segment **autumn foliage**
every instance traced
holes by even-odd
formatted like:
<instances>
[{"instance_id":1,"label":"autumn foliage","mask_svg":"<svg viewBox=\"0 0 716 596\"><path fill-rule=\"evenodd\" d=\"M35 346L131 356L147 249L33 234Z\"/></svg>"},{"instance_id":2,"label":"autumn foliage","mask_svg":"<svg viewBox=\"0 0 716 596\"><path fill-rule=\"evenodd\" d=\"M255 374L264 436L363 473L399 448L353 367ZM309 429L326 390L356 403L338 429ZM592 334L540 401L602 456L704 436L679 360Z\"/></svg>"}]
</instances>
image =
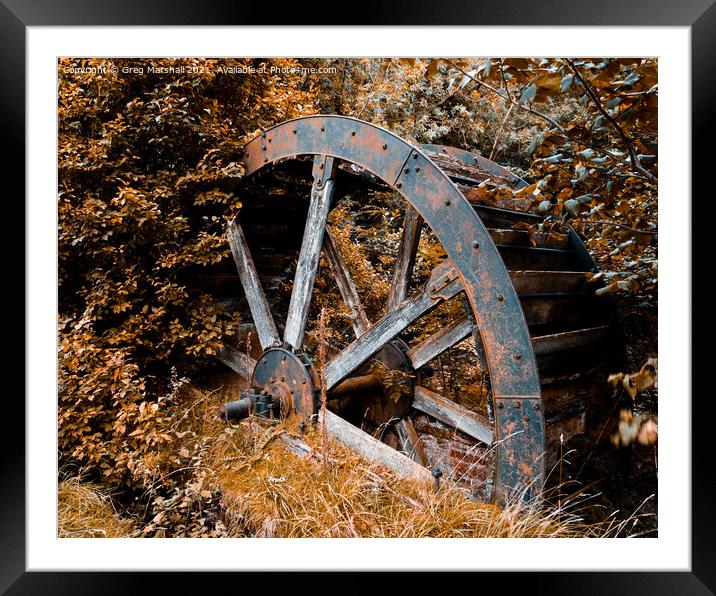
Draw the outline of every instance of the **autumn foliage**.
<instances>
[{"instance_id":1,"label":"autumn foliage","mask_svg":"<svg viewBox=\"0 0 716 596\"><path fill-rule=\"evenodd\" d=\"M199 289L193 282L201 272L230 257L224 234L226 222L241 210L241 147L259 131L284 120L314 113L338 113L374 122L416 142L442 143L476 151L512 168L530 182L528 208L549 217L536 234L573 225L597 259L605 282L601 292L624 295L623 307L642 342L631 361L633 371L656 352L655 333L657 289L657 64L651 59L512 59L273 59L60 59L58 66L59 457L62 463L78 463L110 485L145 491L164 504L185 498L183 483L196 484L196 497L211 500L215 495L193 476L172 473L191 466L192 456L177 434L182 413L176 398L183 379L201 369L240 319ZM288 69L274 75L226 75L230 69L262 65L282 67L337 67L323 75ZM387 288L375 282L376 296ZM142 66L142 72L121 69Z\"/></svg>"},{"instance_id":2,"label":"autumn foliage","mask_svg":"<svg viewBox=\"0 0 716 596\"><path fill-rule=\"evenodd\" d=\"M59 236L59 447L61 456L99 467L108 482L140 485L156 475L163 464L160 447L174 439L163 430L171 376L190 374L206 355L211 355L238 319L191 286L192 277L203 268L227 257L228 251L223 235L224 223L238 211L241 202L232 191L243 174L236 157L244 141L256 131L313 109L311 92L301 92L299 75L275 77L222 76L218 67L245 66L250 60L112 60L116 67L143 65L144 73L113 73L107 60L62 60L59 64L58 112L59 116L58 194ZM151 66L186 66L185 75L148 74ZM276 60L278 66L295 65L292 60ZM73 68L100 68L78 74Z\"/></svg>"}]
</instances>

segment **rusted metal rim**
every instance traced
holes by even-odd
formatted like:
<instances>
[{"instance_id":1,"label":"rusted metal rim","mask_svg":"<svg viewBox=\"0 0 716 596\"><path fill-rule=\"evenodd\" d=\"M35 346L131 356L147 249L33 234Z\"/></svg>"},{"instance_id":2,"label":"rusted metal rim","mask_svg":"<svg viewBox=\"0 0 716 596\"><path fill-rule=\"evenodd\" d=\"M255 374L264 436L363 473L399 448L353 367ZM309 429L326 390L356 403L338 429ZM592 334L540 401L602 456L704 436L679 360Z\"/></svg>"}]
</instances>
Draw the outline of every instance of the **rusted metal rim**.
<instances>
[{"instance_id":1,"label":"rusted metal rim","mask_svg":"<svg viewBox=\"0 0 716 596\"><path fill-rule=\"evenodd\" d=\"M459 161L467 165L475 166L476 165L492 175L502 177L508 180L517 188L523 188L529 185L526 181L506 168L478 154L454 147L431 144L422 144L421 149L450 157Z\"/></svg>"},{"instance_id":2,"label":"rusted metal rim","mask_svg":"<svg viewBox=\"0 0 716 596\"><path fill-rule=\"evenodd\" d=\"M544 423L538 370L522 308L506 267L486 228L468 201L449 177L420 150L394 134L377 126L352 118L330 115L319 115L290 120L268 129L246 145L242 159L246 175L285 158L303 155L326 155L355 164L370 172L400 193L424 219L442 245L457 271L474 314L483 345L493 393L496 461L495 498L503 503L512 491L529 485L533 491L541 486L545 476L544 451Z\"/></svg>"},{"instance_id":3,"label":"rusted metal rim","mask_svg":"<svg viewBox=\"0 0 716 596\"><path fill-rule=\"evenodd\" d=\"M507 179L518 189L527 187L529 183L506 168L478 154L465 150L448 146L432 144L422 144L421 149L453 158L467 165L478 166L490 174ZM572 249L576 251L579 259L586 270L598 271L597 264L579 236L572 227L568 226L569 241Z\"/></svg>"}]
</instances>

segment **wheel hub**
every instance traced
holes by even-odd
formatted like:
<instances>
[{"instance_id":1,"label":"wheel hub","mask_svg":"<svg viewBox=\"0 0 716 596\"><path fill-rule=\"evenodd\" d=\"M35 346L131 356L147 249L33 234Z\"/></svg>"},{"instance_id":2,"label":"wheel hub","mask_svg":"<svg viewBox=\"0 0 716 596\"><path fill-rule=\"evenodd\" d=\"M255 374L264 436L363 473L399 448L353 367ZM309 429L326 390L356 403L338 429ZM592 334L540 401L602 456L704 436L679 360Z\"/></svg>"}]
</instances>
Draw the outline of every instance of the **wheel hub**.
<instances>
[{"instance_id":1,"label":"wheel hub","mask_svg":"<svg viewBox=\"0 0 716 596\"><path fill-rule=\"evenodd\" d=\"M318 412L318 393L319 381L314 369L309 360L303 356L281 348L274 348L266 351L257 363L252 377L251 384L255 392L264 392L269 395L274 403L279 403L281 416L285 417L293 411L308 418Z\"/></svg>"}]
</instances>

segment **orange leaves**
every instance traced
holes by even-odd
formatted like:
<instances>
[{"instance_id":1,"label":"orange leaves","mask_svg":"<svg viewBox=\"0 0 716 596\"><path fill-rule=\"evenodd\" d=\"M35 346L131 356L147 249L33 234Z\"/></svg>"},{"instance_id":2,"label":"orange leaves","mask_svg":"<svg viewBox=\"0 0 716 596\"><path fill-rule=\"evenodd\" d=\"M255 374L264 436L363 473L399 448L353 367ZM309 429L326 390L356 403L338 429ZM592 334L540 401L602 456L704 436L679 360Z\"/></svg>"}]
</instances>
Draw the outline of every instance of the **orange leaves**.
<instances>
[{"instance_id":1,"label":"orange leaves","mask_svg":"<svg viewBox=\"0 0 716 596\"><path fill-rule=\"evenodd\" d=\"M617 431L611 437L612 443L617 447L625 447L635 443L646 446L655 445L658 440L658 424L656 418L648 414L643 414L635 415L627 410L621 410Z\"/></svg>"},{"instance_id":2,"label":"orange leaves","mask_svg":"<svg viewBox=\"0 0 716 596\"><path fill-rule=\"evenodd\" d=\"M617 387L621 386L634 399L638 393L652 388L656 388L658 375L657 359L650 357L638 372L632 374L618 373L609 376L608 380L613 386Z\"/></svg>"}]
</instances>

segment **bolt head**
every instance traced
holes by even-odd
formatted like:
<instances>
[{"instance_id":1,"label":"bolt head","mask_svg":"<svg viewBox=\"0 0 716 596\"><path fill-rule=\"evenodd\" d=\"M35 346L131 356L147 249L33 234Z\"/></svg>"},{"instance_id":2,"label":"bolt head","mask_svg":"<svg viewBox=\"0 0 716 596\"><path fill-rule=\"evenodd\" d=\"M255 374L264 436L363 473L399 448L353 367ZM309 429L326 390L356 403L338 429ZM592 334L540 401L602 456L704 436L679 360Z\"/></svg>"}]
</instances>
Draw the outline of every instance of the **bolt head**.
<instances>
[{"instance_id":1,"label":"bolt head","mask_svg":"<svg viewBox=\"0 0 716 596\"><path fill-rule=\"evenodd\" d=\"M450 206L451 204L451 200L447 199L449 200L445 200L445 204L446 206Z\"/></svg>"},{"instance_id":2,"label":"bolt head","mask_svg":"<svg viewBox=\"0 0 716 596\"><path fill-rule=\"evenodd\" d=\"M472 244L473 248L478 249L480 245L478 241L473 241Z\"/></svg>"},{"instance_id":3,"label":"bolt head","mask_svg":"<svg viewBox=\"0 0 716 596\"><path fill-rule=\"evenodd\" d=\"M503 409L504 407L503 401L502 403L501 401L497 403L497 408L499 409Z\"/></svg>"}]
</instances>

